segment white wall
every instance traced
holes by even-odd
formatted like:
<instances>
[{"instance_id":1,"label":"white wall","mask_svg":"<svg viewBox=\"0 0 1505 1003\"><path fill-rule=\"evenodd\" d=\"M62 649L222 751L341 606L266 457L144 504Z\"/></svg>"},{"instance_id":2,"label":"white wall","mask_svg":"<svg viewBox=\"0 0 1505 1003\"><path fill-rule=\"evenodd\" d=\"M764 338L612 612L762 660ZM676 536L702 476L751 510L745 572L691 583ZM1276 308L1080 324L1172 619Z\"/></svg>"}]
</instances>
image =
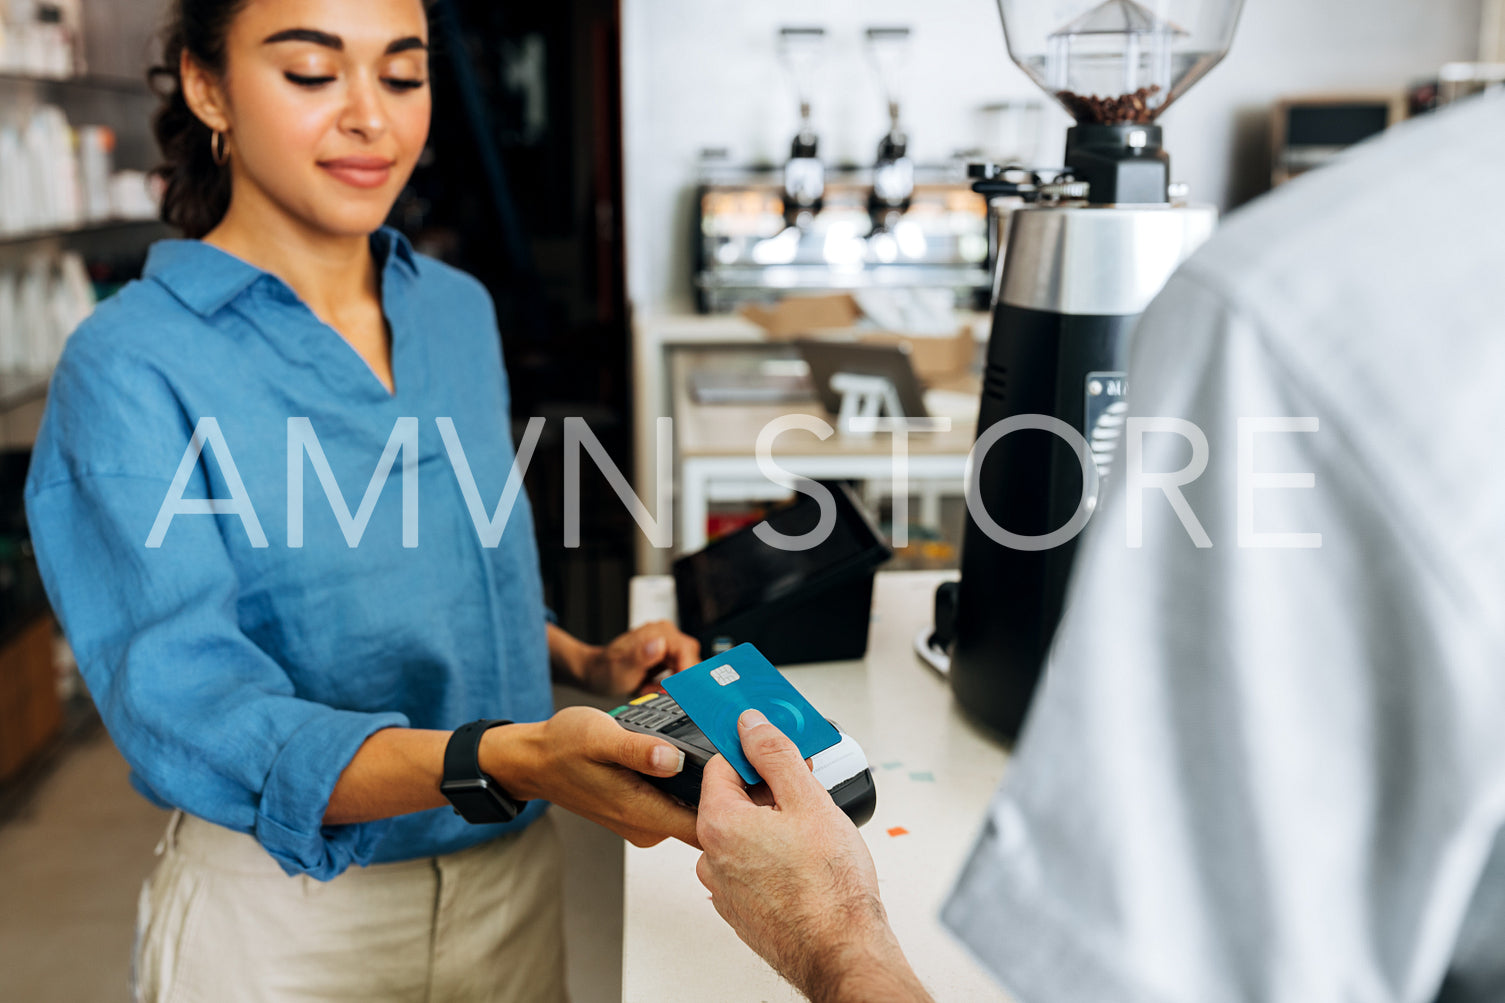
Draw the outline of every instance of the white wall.
<instances>
[{"instance_id":1,"label":"white wall","mask_svg":"<svg viewBox=\"0 0 1505 1003\"><path fill-rule=\"evenodd\" d=\"M794 91L777 59L776 34L781 24L826 26L829 68L814 103L824 157L868 162L886 125L886 112L861 38L867 26L910 25L914 30L904 112L914 157L935 161L984 141L975 110L982 104L1040 94L1007 57L996 5L984 0L622 0L628 291L638 312L690 309L690 191L698 153L704 147L726 147L736 163L759 159L783 161L797 121ZM1450 60L1475 58L1482 0L1247 0L1232 50L1224 62L1163 118L1175 179L1191 183L1194 196L1226 206L1243 198L1268 171L1262 124L1273 100L1294 93L1398 89ZM1047 119L1044 158L1058 161L1066 119L1053 111Z\"/></svg>"}]
</instances>

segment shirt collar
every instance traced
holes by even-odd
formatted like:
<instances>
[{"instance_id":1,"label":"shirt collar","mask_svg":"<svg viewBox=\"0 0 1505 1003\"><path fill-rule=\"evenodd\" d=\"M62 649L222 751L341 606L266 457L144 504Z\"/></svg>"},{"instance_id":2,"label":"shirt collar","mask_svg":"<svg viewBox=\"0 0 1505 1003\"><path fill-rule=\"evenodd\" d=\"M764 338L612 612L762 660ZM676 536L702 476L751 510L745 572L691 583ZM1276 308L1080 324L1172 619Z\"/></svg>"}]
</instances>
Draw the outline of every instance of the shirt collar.
<instances>
[{"instance_id":1,"label":"shirt collar","mask_svg":"<svg viewBox=\"0 0 1505 1003\"><path fill-rule=\"evenodd\" d=\"M405 267L411 276L416 276L418 270L414 251L408 238L398 230L388 226L384 226L372 235L372 245L378 266L384 273L393 259Z\"/></svg>"},{"instance_id":2,"label":"shirt collar","mask_svg":"<svg viewBox=\"0 0 1505 1003\"><path fill-rule=\"evenodd\" d=\"M200 240L171 239L155 242L149 250L143 276L159 282L188 307L203 317L208 317L221 310L264 276L279 282L276 277L240 258ZM397 230L385 226L371 235L371 244L378 268L384 276L395 263L413 276L417 276L416 256L408 239Z\"/></svg>"}]
</instances>

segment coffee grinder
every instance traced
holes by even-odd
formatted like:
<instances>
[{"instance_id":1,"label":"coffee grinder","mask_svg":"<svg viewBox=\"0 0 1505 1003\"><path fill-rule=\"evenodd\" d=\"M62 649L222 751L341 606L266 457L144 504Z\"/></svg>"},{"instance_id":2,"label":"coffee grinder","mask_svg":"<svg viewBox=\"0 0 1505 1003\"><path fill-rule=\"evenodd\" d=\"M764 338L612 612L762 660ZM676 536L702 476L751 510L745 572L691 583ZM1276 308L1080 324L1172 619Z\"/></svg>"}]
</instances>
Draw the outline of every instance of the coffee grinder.
<instances>
[{"instance_id":1,"label":"coffee grinder","mask_svg":"<svg viewBox=\"0 0 1505 1003\"><path fill-rule=\"evenodd\" d=\"M958 588L937 596L937 624L953 626L949 674L959 704L975 719L1012 741L1020 731L1058 622L1079 531L1092 513L1101 479L1113 476L1114 449L1126 410L1126 342L1136 319L1175 269L1215 229L1216 209L1188 203L1170 184L1169 163L1156 118L1226 54L1243 0L998 0L1010 57L1076 120L1068 131L1063 168L1019 170L975 164L976 190L989 197L1022 196L1027 204L1012 213L997 289L978 425Z\"/></svg>"},{"instance_id":2,"label":"coffee grinder","mask_svg":"<svg viewBox=\"0 0 1505 1003\"><path fill-rule=\"evenodd\" d=\"M779 54L795 85L799 102L799 128L791 144L790 156L784 167L784 212L786 227L806 229L822 207L825 190L825 167L818 154L819 139L813 125L811 106L816 77L823 55L826 37L825 29L818 27L786 27L779 31Z\"/></svg>"},{"instance_id":3,"label":"coffee grinder","mask_svg":"<svg viewBox=\"0 0 1505 1003\"><path fill-rule=\"evenodd\" d=\"M868 201L868 210L871 223L870 237L893 231L902 215L909 210L914 189L914 164L908 153L908 140L901 121L901 72L908 55L911 31L908 27L867 28L868 48L882 82L889 118L889 129L879 142L873 170L873 182Z\"/></svg>"}]
</instances>

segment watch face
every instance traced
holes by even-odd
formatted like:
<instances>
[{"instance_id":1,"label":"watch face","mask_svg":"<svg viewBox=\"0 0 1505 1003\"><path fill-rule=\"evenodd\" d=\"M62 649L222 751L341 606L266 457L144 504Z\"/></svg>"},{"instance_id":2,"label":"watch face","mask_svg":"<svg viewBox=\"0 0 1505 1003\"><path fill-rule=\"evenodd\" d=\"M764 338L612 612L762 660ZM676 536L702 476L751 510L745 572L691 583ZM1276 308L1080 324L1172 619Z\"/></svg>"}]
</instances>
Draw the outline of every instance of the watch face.
<instances>
[{"instance_id":1,"label":"watch face","mask_svg":"<svg viewBox=\"0 0 1505 1003\"><path fill-rule=\"evenodd\" d=\"M441 792L447 796L480 793L489 790L489 785L484 777L464 779L446 780L441 783Z\"/></svg>"},{"instance_id":2,"label":"watch face","mask_svg":"<svg viewBox=\"0 0 1505 1003\"><path fill-rule=\"evenodd\" d=\"M504 789L479 769L478 750L481 736L488 729L511 722L501 720L480 720L461 727L452 733L446 748L443 773L440 789L461 816L473 824L509 822L522 811L525 803L510 797Z\"/></svg>"},{"instance_id":3,"label":"watch face","mask_svg":"<svg viewBox=\"0 0 1505 1003\"><path fill-rule=\"evenodd\" d=\"M523 803L513 800L485 778L463 779L441 783L441 791L448 798L458 814L473 824L481 824L507 822L515 819L522 809Z\"/></svg>"}]
</instances>

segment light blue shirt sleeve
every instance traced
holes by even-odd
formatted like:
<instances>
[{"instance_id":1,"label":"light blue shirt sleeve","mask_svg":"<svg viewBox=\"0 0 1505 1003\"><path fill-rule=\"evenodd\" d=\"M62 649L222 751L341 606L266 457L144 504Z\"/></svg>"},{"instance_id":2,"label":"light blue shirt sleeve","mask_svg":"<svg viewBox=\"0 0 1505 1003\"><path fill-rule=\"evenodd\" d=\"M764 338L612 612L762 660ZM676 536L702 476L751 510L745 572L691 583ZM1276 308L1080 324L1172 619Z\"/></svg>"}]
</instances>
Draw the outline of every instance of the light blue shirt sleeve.
<instances>
[{"instance_id":1,"label":"light blue shirt sleeve","mask_svg":"<svg viewBox=\"0 0 1505 1003\"><path fill-rule=\"evenodd\" d=\"M135 781L151 799L256 837L285 870L327 880L354 864L367 864L389 821L326 827L322 822L332 789L359 747L375 730L409 724L403 713L357 713L298 698L287 672L239 629L236 612L238 580L221 533L244 532L235 517L177 517L160 548L144 546L177 466L174 456L192 432L169 390L145 362L92 365L72 351L58 369L26 496L27 515L49 598L75 650L78 663L110 734L135 772ZM184 496L208 497L202 459ZM157 441L163 442L161 455L142 455L142 449ZM160 435L142 436L140 429L163 430Z\"/></svg>"}]
</instances>

